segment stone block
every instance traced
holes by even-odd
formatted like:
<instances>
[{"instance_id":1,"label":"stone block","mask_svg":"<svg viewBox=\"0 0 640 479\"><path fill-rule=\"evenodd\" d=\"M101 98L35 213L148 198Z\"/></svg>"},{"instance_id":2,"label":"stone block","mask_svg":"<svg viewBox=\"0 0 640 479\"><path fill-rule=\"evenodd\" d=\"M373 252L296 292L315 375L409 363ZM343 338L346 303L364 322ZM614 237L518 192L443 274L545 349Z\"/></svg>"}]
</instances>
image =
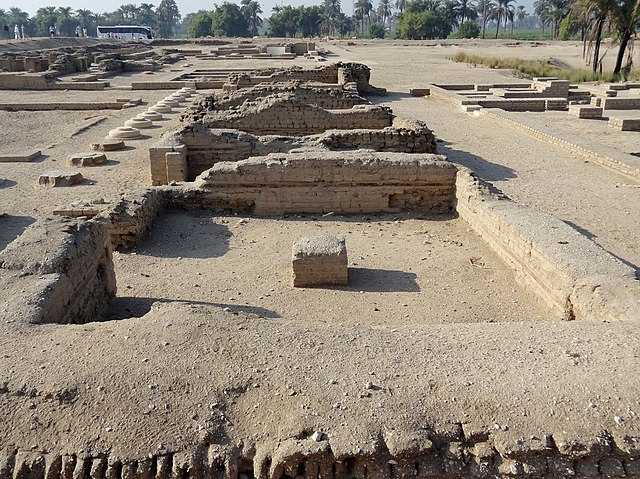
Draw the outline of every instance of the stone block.
<instances>
[{"instance_id":1,"label":"stone block","mask_svg":"<svg viewBox=\"0 0 640 479\"><path fill-rule=\"evenodd\" d=\"M81 173L77 172L71 172L56 170L43 173L39 176L38 181L39 185L55 187L60 187L73 186L79 184L83 181L83 177Z\"/></svg>"},{"instance_id":2,"label":"stone block","mask_svg":"<svg viewBox=\"0 0 640 479\"><path fill-rule=\"evenodd\" d=\"M603 107L592 106L572 105L569 108L569 114L577 117L583 119L601 119L602 117Z\"/></svg>"},{"instance_id":3,"label":"stone block","mask_svg":"<svg viewBox=\"0 0 640 479\"><path fill-rule=\"evenodd\" d=\"M411 88L409 92L411 96L418 97L430 96L430 89L428 88Z\"/></svg>"},{"instance_id":4,"label":"stone block","mask_svg":"<svg viewBox=\"0 0 640 479\"><path fill-rule=\"evenodd\" d=\"M70 166L85 167L100 166L104 164L107 160L106 156L102 153L83 153L70 156L69 161Z\"/></svg>"},{"instance_id":5,"label":"stone block","mask_svg":"<svg viewBox=\"0 0 640 479\"><path fill-rule=\"evenodd\" d=\"M324 234L308 237L304 237L293 244L292 253L293 287L310 287L340 285L348 285L348 263L346 243L344 239L330 234Z\"/></svg>"},{"instance_id":6,"label":"stone block","mask_svg":"<svg viewBox=\"0 0 640 479\"><path fill-rule=\"evenodd\" d=\"M100 142L94 143L91 144L91 149L98 151L117 151L122 150L126 147L124 141L110 138L107 137Z\"/></svg>"}]
</instances>

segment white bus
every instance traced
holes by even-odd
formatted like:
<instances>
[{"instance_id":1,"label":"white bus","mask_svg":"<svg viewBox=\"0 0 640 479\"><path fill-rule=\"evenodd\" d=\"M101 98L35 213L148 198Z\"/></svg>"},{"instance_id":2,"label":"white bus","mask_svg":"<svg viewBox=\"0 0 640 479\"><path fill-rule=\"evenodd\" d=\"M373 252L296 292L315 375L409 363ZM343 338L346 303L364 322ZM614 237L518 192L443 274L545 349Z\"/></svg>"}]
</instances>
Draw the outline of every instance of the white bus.
<instances>
[{"instance_id":1,"label":"white bus","mask_svg":"<svg viewBox=\"0 0 640 479\"><path fill-rule=\"evenodd\" d=\"M133 25L119 25L115 26L97 26L97 38L110 38L130 40L147 40L153 38L152 30L149 27Z\"/></svg>"}]
</instances>

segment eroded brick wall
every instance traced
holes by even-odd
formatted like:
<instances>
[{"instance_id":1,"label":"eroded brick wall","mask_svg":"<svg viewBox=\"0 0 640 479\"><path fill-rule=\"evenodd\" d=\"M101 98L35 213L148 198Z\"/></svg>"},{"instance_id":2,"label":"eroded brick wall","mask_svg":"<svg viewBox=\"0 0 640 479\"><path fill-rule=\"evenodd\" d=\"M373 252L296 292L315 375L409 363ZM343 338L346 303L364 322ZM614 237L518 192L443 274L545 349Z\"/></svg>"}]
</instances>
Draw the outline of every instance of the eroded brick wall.
<instances>
[{"instance_id":1,"label":"eroded brick wall","mask_svg":"<svg viewBox=\"0 0 640 479\"><path fill-rule=\"evenodd\" d=\"M37 324L48 323L83 323L100 320L116 292L116 285L111 252L111 246L108 226L98 221L91 221L64 219L43 219L30 226L0 253L0 277L16 277L26 285L27 294L17 294L10 302L15 312L20 311L22 302L27 302L29 307L16 317L17 321Z\"/></svg>"},{"instance_id":2,"label":"eroded brick wall","mask_svg":"<svg viewBox=\"0 0 640 479\"><path fill-rule=\"evenodd\" d=\"M178 190L172 201L180 206L234 209L249 211L258 214L313 213L339 212L344 213L362 213L412 211L436 213L451 213L454 207L456 167L439 155L419 154L381 153L364 150L346 152L316 152L273 154L241 161L219 163L196 179L194 186Z\"/></svg>"}]
</instances>

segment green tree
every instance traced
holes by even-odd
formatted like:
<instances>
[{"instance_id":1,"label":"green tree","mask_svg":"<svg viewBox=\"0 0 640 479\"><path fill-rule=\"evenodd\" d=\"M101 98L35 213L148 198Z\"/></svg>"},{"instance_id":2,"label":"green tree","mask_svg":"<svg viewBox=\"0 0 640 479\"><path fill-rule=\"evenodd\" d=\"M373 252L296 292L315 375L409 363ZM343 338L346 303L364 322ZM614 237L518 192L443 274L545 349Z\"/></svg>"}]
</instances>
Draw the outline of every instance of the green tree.
<instances>
[{"instance_id":1,"label":"green tree","mask_svg":"<svg viewBox=\"0 0 640 479\"><path fill-rule=\"evenodd\" d=\"M376 38L381 39L385 37L385 30L384 26L378 23L374 23L370 25L369 30L369 37L372 38Z\"/></svg>"},{"instance_id":2,"label":"green tree","mask_svg":"<svg viewBox=\"0 0 640 479\"><path fill-rule=\"evenodd\" d=\"M138 7L134 4L122 4L116 12L121 18L123 23L132 24L136 23L136 19L138 15Z\"/></svg>"},{"instance_id":3,"label":"green tree","mask_svg":"<svg viewBox=\"0 0 640 479\"><path fill-rule=\"evenodd\" d=\"M37 34L41 36L48 36L48 31L50 26L57 24L57 18L56 7L43 7L38 9L36 13L36 18Z\"/></svg>"},{"instance_id":4,"label":"green tree","mask_svg":"<svg viewBox=\"0 0 640 479\"><path fill-rule=\"evenodd\" d=\"M76 21L82 28L86 28L89 35L96 35L96 16L91 10L85 9L78 9L75 13Z\"/></svg>"},{"instance_id":5,"label":"green tree","mask_svg":"<svg viewBox=\"0 0 640 479\"><path fill-rule=\"evenodd\" d=\"M625 55L632 39L635 35L640 21L640 0L619 0L615 4L615 8L613 11L613 25L619 42L619 46L613 73L617 76L620 76ZM628 70L630 69L632 60L632 51L628 59Z\"/></svg>"},{"instance_id":6,"label":"green tree","mask_svg":"<svg viewBox=\"0 0 640 479\"><path fill-rule=\"evenodd\" d=\"M467 20L461 23L459 28L456 34L457 38L478 38L480 35L480 28L478 24L474 21L470 20Z\"/></svg>"},{"instance_id":7,"label":"green tree","mask_svg":"<svg viewBox=\"0 0 640 479\"><path fill-rule=\"evenodd\" d=\"M260 27L263 23L263 19L259 16L263 13L260 5L258 1L254 0L241 0L241 11L245 18L246 19L249 31L252 36L256 36Z\"/></svg>"},{"instance_id":8,"label":"green tree","mask_svg":"<svg viewBox=\"0 0 640 479\"><path fill-rule=\"evenodd\" d=\"M459 20L460 24L464 23L466 19L475 19L476 15L477 15L474 4L471 0L456 0L454 3L454 10L456 18Z\"/></svg>"},{"instance_id":9,"label":"green tree","mask_svg":"<svg viewBox=\"0 0 640 479\"><path fill-rule=\"evenodd\" d=\"M327 34L335 35L338 31L340 22L344 15L341 9L341 5L340 0L323 0L322 5L322 30Z\"/></svg>"},{"instance_id":10,"label":"green tree","mask_svg":"<svg viewBox=\"0 0 640 479\"><path fill-rule=\"evenodd\" d=\"M196 37L194 38L209 36L212 32L212 18L211 13L204 10L201 10L197 12L189 14L184 18L183 27L185 33L190 37Z\"/></svg>"},{"instance_id":11,"label":"green tree","mask_svg":"<svg viewBox=\"0 0 640 479\"><path fill-rule=\"evenodd\" d=\"M479 0L476 8L479 16L482 23L482 38L485 38L486 25L488 21L492 16L492 13L496 6L495 1L493 0Z\"/></svg>"},{"instance_id":12,"label":"green tree","mask_svg":"<svg viewBox=\"0 0 640 479\"><path fill-rule=\"evenodd\" d=\"M391 0L380 0L377 10L378 16L383 26L387 24L387 20L391 17Z\"/></svg>"},{"instance_id":13,"label":"green tree","mask_svg":"<svg viewBox=\"0 0 640 479\"><path fill-rule=\"evenodd\" d=\"M249 35L248 23L240 8L236 3L225 2L220 5L216 5L211 16L212 20L212 33L217 36L240 37L245 37Z\"/></svg>"},{"instance_id":14,"label":"green tree","mask_svg":"<svg viewBox=\"0 0 640 479\"><path fill-rule=\"evenodd\" d=\"M293 37L297 34L299 22L299 10L289 5L284 6L277 6L273 8L273 12L269 20L269 36L280 37Z\"/></svg>"},{"instance_id":15,"label":"green tree","mask_svg":"<svg viewBox=\"0 0 640 479\"><path fill-rule=\"evenodd\" d=\"M366 24L365 22L366 20L370 22L370 15L373 9L373 4L372 6L371 0L356 0L354 6L354 17L359 20L361 28L361 33L364 33Z\"/></svg>"},{"instance_id":16,"label":"green tree","mask_svg":"<svg viewBox=\"0 0 640 479\"><path fill-rule=\"evenodd\" d=\"M136 15L136 24L145 26L149 27L153 29L157 28L157 18L154 5L149 3L141 3L137 10Z\"/></svg>"},{"instance_id":17,"label":"green tree","mask_svg":"<svg viewBox=\"0 0 640 479\"><path fill-rule=\"evenodd\" d=\"M496 22L496 29L495 38L498 38L499 30L502 21L504 22L505 28L509 19L513 20L514 14L514 7L512 4L515 0L498 0L498 2L495 6L492 13L492 17Z\"/></svg>"},{"instance_id":18,"label":"green tree","mask_svg":"<svg viewBox=\"0 0 640 479\"><path fill-rule=\"evenodd\" d=\"M297 32L303 36L308 37L317 36L319 35L323 16L322 17L323 12L322 7L315 5L313 6L302 6L298 7L298 25Z\"/></svg>"},{"instance_id":19,"label":"green tree","mask_svg":"<svg viewBox=\"0 0 640 479\"><path fill-rule=\"evenodd\" d=\"M156 10L157 26L160 37L169 38L173 36L181 17L178 7L175 0L161 0L161 1Z\"/></svg>"},{"instance_id":20,"label":"green tree","mask_svg":"<svg viewBox=\"0 0 640 479\"><path fill-rule=\"evenodd\" d=\"M592 70L595 73L602 69L602 60L600 57L600 49L603 37L603 33L609 26L612 14L615 9L615 0L578 0L572 7L572 13L581 18L585 26L585 34L583 40L583 48L584 56L588 57L587 64L591 64Z\"/></svg>"},{"instance_id":21,"label":"green tree","mask_svg":"<svg viewBox=\"0 0 640 479\"><path fill-rule=\"evenodd\" d=\"M75 33L75 29L78 24L76 20L73 17L73 11L71 7L58 7L57 11L56 26L59 33L66 36L73 36Z\"/></svg>"}]
</instances>

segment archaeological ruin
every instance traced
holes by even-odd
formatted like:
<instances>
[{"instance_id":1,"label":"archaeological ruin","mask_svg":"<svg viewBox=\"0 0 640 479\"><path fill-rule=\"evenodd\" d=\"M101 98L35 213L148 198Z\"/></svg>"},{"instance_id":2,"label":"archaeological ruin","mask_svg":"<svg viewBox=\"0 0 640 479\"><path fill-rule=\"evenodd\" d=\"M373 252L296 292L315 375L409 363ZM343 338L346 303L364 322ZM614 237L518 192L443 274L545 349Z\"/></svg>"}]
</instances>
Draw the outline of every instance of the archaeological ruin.
<instances>
[{"instance_id":1,"label":"archaeological ruin","mask_svg":"<svg viewBox=\"0 0 640 479\"><path fill-rule=\"evenodd\" d=\"M160 41L154 45L88 41L0 53L0 117L8 132L0 156L0 479L283 479L640 478L640 438L638 402L640 284L635 263L559 210L565 193L528 185L535 155L527 140L555 146L545 154L561 166L574 160L589 172L619 175L626 182L639 180L635 163L588 149L567 133L563 143L534 123L562 117L572 129L606 115L605 129L613 135L635 134L635 116L610 112L637 110L632 85L574 85L558 79L500 81L494 77L469 84L417 79L401 92L374 61L371 68L341 44L266 40ZM515 147L486 139L505 132L524 145L516 152L531 169L511 170L495 161ZM536 207L535 199L544 195L559 209ZM463 151L464 142L484 141L474 152ZM497 125L477 133L482 121Z\"/></svg>"}]
</instances>

